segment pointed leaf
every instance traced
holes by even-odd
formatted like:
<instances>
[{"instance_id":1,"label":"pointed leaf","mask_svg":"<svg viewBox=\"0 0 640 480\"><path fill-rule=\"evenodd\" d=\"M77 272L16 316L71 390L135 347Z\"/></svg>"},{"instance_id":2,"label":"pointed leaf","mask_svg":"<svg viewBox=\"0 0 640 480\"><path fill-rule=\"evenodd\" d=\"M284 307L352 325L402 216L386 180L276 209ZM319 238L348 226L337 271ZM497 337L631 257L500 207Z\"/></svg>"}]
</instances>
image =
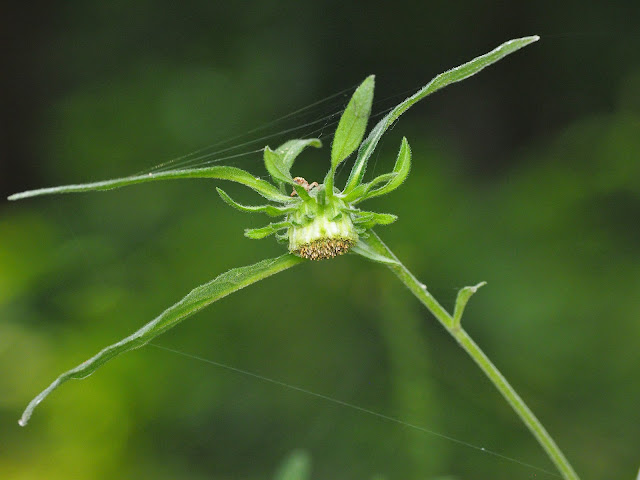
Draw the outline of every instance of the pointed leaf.
<instances>
[{"instance_id":1,"label":"pointed leaf","mask_svg":"<svg viewBox=\"0 0 640 480\"><path fill-rule=\"evenodd\" d=\"M276 233L280 230L291 227L293 223L286 221L285 222L273 223L261 228L253 229L245 229L245 236L252 239L262 239L266 237Z\"/></svg>"},{"instance_id":2,"label":"pointed leaf","mask_svg":"<svg viewBox=\"0 0 640 480\"><path fill-rule=\"evenodd\" d=\"M247 213L265 213L270 216L275 217L284 215L295 210L296 206L288 207L276 207L271 205L251 206L246 206L236 202L225 192L216 186L216 189L223 201L234 208Z\"/></svg>"},{"instance_id":3,"label":"pointed leaf","mask_svg":"<svg viewBox=\"0 0 640 480\"><path fill-rule=\"evenodd\" d=\"M375 77L372 75L365 79L361 85L357 88L342 115L335 133L332 145L331 160L331 166L323 182L326 187L328 196L331 197L334 192L334 178L337 165L347 158L360 144L364 135L370 114L373 96Z\"/></svg>"},{"instance_id":4,"label":"pointed leaf","mask_svg":"<svg viewBox=\"0 0 640 480\"><path fill-rule=\"evenodd\" d=\"M310 147L321 148L323 143L317 138L311 138L309 139L296 139L288 141L278 147L275 152L282 157L282 162L287 170L289 172L297 156L307 147L312 146Z\"/></svg>"},{"instance_id":5,"label":"pointed leaf","mask_svg":"<svg viewBox=\"0 0 640 480\"><path fill-rule=\"evenodd\" d=\"M87 377L105 363L120 354L141 347L157 336L175 326L191 315L223 297L302 262L304 260L290 253L276 258L265 260L252 265L233 269L220 275L212 281L194 289L181 300L166 310L153 320L128 337L103 349L97 354L76 367L62 374L48 387L30 402L23 414L19 422L21 426L25 426L29 420L36 406L54 390L70 379L81 379Z\"/></svg>"},{"instance_id":6,"label":"pointed leaf","mask_svg":"<svg viewBox=\"0 0 640 480\"><path fill-rule=\"evenodd\" d=\"M264 156L265 166L283 193L285 184L293 185L294 183L290 170L296 158L306 147L311 146L319 148L323 145L318 138L311 138L309 139L296 139L288 141L281 145L276 150L272 150L268 147L265 147Z\"/></svg>"},{"instance_id":7,"label":"pointed leaf","mask_svg":"<svg viewBox=\"0 0 640 480\"><path fill-rule=\"evenodd\" d=\"M396 221L398 217L392 214L378 213L374 212L358 211L354 217L353 221L355 225L361 226L367 229L371 228L376 225L387 225L392 223Z\"/></svg>"},{"instance_id":8,"label":"pointed leaf","mask_svg":"<svg viewBox=\"0 0 640 480\"><path fill-rule=\"evenodd\" d=\"M389 265L398 265L399 263L396 259L381 253L377 252L375 248L371 245L367 239L360 237L357 243L351 248L351 252L357 254L375 262L384 264Z\"/></svg>"},{"instance_id":9,"label":"pointed leaf","mask_svg":"<svg viewBox=\"0 0 640 480\"><path fill-rule=\"evenodd\" d=\"M472 295L476 293L478 289L487 284L486 282L482 282L474 286L468 286L461 289L458 293L455 306L453 318L453 324L454 328L460 326L462 315L467 303Z\"/></svg>"},{"instance_id":10,"label":"pointed leaf","mask_svg":"<svg viewBox=\"0 0 640 480\"><path fill-rule=\"evenodd\" d=\"M332 146L331 157L332 168L334 168L351 154L360 144L364 136L371 109L374 89L375 77L372 75L365 79L361 85L355 91L342 115L335 133Z\"/></svg>"},{"instance_id":11,"label":"pointed leaf","mask_svg":"<svg viewBox=\"0 0 640 480\"><path fill-rule=\"evenodd\" d=\"M434 92L450 84L461 81L477 73L486 67L500 60L506 56L538 40L539 36L531 36L508 41L488 53L478 57L462 65L438 75L430 81L427 85L398 105L385 116L372 130L369 135L362 143L358 152L357 158L344 190L345 195L361 184L368 161L382 136L389 127L397 120L399 116L420 100Z\"/></svg>"},{"instance_id":12,"label":"pointed leaf","mask_svg":"<svg viewBox=\"0 0 640 480\"><path fill-rule=\"evenodd\" d=\"M208 178L228 180L240 183L251 188L264 197L270 200L283 203L291 203L291 198L281 193L270 183L255 177L248 172L235 167L221 166L214 166L205 168L177 170L118 178L104 181L82 184L69 185L32 190L11 195L8 200L16 200L43 195L108 190L141 183L173 179L192 178Z\"/></svg>"},{"instance_id":13,"label":"pointed leaf","mask_svg":"<svg viewBox=\"0 0 640 480\"><path fill-rule=\"evenodd\" d=\"M407 139L403 137L401 145L395 165L392 173L393 175L386 184L381 187L375 189L371 188L374 182L372 181L364 194L360 198L353 201L354 204L377 196L384 195L398 188L407 178L411 167L411 150Z\"/></svg>"},{"instance_id":14,"label":"pointed leaf","mask_svg":"<svg viewBox=\"0 0 640 480\"><path fill-rule=\"evenodd\" d=\"M275 182L293 185L294 182L289 170L285 165L283 161L282 156L272 150L268 146L264 148L264 161L267 170Z\"/></svg>"},{"instance_id":15,"label":"pointed leaf","mask_svg":"<svg viewBox=\"0 0 640 480\"><path fill-rule=\"evenodd\" d=\"M362 197L363 197L375 187L382 183L387 183L395 177L397 176L397 173L389 172L391 173L384 174L374 178L371 182L358 185L357 187L346 195L340 196L344 201L348 203L356 203L362 201Z\"/></svg>"}]
</instances>

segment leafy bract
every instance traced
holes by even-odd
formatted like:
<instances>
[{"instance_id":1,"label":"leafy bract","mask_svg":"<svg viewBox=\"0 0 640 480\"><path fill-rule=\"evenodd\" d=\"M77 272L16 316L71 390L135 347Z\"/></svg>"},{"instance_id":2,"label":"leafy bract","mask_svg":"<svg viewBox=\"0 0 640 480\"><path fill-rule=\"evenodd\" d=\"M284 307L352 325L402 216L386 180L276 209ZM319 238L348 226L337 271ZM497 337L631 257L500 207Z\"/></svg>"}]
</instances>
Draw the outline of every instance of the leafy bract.
<instances>
[{"instance_id":1,"label":"leafy bract","mask_svg":"<svg viewBox=\"0 0 640 480\"><path fill-rule=\"evenodd\" d=\"M347 194L340 197L346 202L352 204L356 204L364 200L365 195L375 187L379 186L380 184L387 183L394 178L397 174L392 172L388 172L390 173L382 174L375 178L370 182L361 184Z\"/></svg>"},{"instance_id":2,"label":"leafy bract","mask_svg":"<svg viewBox=\"0 0 640 480\"><path fill-rule=\"evenodd\" d=\"M281 207L277 207L269 204L257 206L247 206L239 203L234 200L224 191L216 186L216 190L224 202L233 207L241 211L248 213L264 213L273 217L282 216L295 210L296 206Z\"/></svg>"},{"instance_id":3,"label":"leafy bract","mask_svg":"<svg viewBox=\"0 0 640 480\"><path fill-rule=\"evenodd\" d=\"M306 147L311 146L319 149L322 145L320 140L316 138L308 139L296 139L285 142L275 150L271 150L268 146L264 148L264 159L266 167L273 180L281 186L285 184L295 185L293 178L290 172L290 170L296 158Z\"/></svg>"},{"instance_id":4,"label":"leafy bract","mask_svg":"<svg viewBox=\"0 0 640 480\"><path fill-rule=\"evenodd\" d=\"M289 169L286 168L282 160L281 156L267 146L264 149L264 161L266 169L274 181L279 184L288 184L293 185L294 183L293 178L290 173Z\"/></svg>"},{"instance_id":5,"label":"leafy bract","mask_svg":"<svg viewBox=\"0 0 640 480\"><path fill-rule=\"evenodd\" d=\"M322 142L317 138L311 138L309 139L296 139L288 141L278 147L275 151L277 154L281 156L282 162L287 170L289 172L298 155L306 148L310 146L316 148L322 148Z\"/></svg>"},{"instance_id":6,"label":"leafy bract","mask_svg":"<svg viewBox=\"0 0 640 480\"><path fill-rule=\"evenodd\" d=\"M334 168L351 154L360 144L364 136L371 109L372 104L375 80L375 76L371 75L364 80L360 86L356 89L342 115L335 133L332 145L331 158L332 169Z\"/></svg>"},{"instance_id":7,"label":"leafy bract","mask_svg":"<svg viewBox=\"0 0 640 480\"><path fill-rule=\"evenodd\" d=\"M395 215L391 214L372 212L362 211L357 213L359 214L353 219L354 225L361 226L367 229L371 228L376 225L388 225L396 221L398 217Z\"/></svg>"},{"instance_id":8,"label":"leafy bract","mask_svg":"<svg viewBox=\"0 0 640 480\"><path fill-rule=\"evenodd\" d=\"M351 98L341 117L333 139L331 154L331 166L324 182L329 195L332 195L334 178L336 167L352 153L360 144L364 136L370 114L373 97L375 81L375 76L371 75L364 80L354 93Z\"/></svg>"},{"instance_id":9,"label":"leafy bract","mask_svg":"<svg viewBox=\"0 0 640 480\"><path fill-rule=\"evenodd\" d=\"M350 201L353 205L370 198L377 196L384 195L398 188L407 179L411 166L411 150L407 139L403 137L400 149L392 172L377 177L369 183L360 185L349 194L345 196L345 200ZM380 184L385 184L380 187L377 186Z\"/></svg>"},{"instance_id":10,"label":"leafy bract","mask_svg":"<svg viewBox=\"0 0 640 480\"><path fill-rule=\"evenodd\" d=\"M27 424L36 406L54 390L70 379L81 379L87 377L105 363L120 354L143 346L155 337L175 326L191 315L223 297L274 274L283 271L305 260L289 253L276 258L264 260L253 265L232 269L220 275L213 280L194 289L181 300L166 310L153 320L128 337L103 349L97 354L76 367L62 374L48 387L30 402L18 423L23 426Z\"/></svg>"},{"instance_id":11,"label":"leafy bract","mask_svg":"<svg viewBox=\"0 0 640 480\"><path fill-rule=\"evenodd\" d=\"M70 185L38 189L14 194L7 198L11 200L16 200L43 195L81 192L92 191L109 190L135 184L172 179L193 178L210 178L228 180L243 184L247 186L269 200L284 203L292 202L291 198L281 193L278 189L268 182L260 179L241 169L227 166L215 166L203 168L178 170L171 170L162 172L118 178L109 180L90 183Z\"/></svg>"},{"instance_id":12,"label":"leafy bract","mask_svg":"<svg viewBox=\"0 0 640 480\"><path fill-rule=\"evenodd\" d=\"M360 145L356 161L342 193L347 194L360 185L366 170L368 160L372 154L385 131L397 120L399 116L420 100L427 96L448 85L465 79L477 73L483 69L525 46L538 40L539 36L531 36L507 41L490 52L474 59L469 62L438 75L434 78L424 87L391 110L371 131L367 138Z\"/></svg>"},{"instance_id":13,"label":"leafy bract","mask_svg":"<svg viewBox=\"0 0 640 480\"><path fill-rule=\"evenodd\" d=\"M375 262L387 265L400 265L397 259L389 255L379 251L372 245L369 238L360 237L357 243L352 248L352 252Z\"/></svg>"},{"instance_id":14,"label":"leafy bract","mask_svg":"<svg viewBox=\"0 0 640 480\"><path fill-rule=\"evenodd\" d=\"M288 221L283 221L285 222L272 223L264 227L253 229L245 229L245 236L252 239L262 239L274 234L283 229L291 227L292 223Z\"/></svg>"}]
</instances>

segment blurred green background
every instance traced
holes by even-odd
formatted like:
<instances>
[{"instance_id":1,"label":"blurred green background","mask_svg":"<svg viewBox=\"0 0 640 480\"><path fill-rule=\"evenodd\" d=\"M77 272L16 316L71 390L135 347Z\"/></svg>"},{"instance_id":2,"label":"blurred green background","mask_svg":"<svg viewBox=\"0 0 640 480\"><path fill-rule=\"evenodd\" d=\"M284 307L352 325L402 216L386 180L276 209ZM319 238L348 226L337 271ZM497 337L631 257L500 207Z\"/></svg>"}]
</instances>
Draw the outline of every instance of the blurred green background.
<instances>
[{"instance_id":1,"label":"blurred green background","mask_svg":"<svg viewBox=\"0 0 640 480\"><path fill-rule=\"evenodd\" d=\"M390 2L156 2L38 2L4 7L5 55L2 81L4 145L0 154L1 198L20 190L131 174L213 143L242 135L232 145L317 120L344 107L350 91L258 131L250 130L355 85L371 72L377 74L375 113L394 104L436 75L515 37L538 33L543 39L474 77L431 96L408 112L385 138L371 169L380 174L391 168L402 135L409 137L415 157L412 173L400 191L369 203L371 209L399 214L399 222L377 231L443 304L451 308L459 287L489 281L468 306L464 324L545 424L584 479L632 479L640 465L640 189L640 7L638 2ZM25 430L16 424L24 405L58 374L139 327L191 289L230 268L278 255L283 249L272 240L254 241L242 237L243 228L265 225L269 219L244 215L223 205L210 181L195 180L135 186L113 192L48 197L0 205L0 479L271 479L289 453L302 448L312 458L312 479L529 479L554 477L458 443L311 396L150 346L124 355L83 382L71 382L42 404ZM554 467L508 406L467 357L387 270L352 255L332 261L303 265L228 297L158 339L159 344L327 395L548 470ZM316 181L328 167L328 144L323 150L303 154L295 172ZM324 137L334 130L327 120L293 133L252 144L231 153L251 151L325 126ZM224 162L266 175L258 152ZM224 188L247 203L256 197L225 183Z\"/></svg>"}]
</instances>

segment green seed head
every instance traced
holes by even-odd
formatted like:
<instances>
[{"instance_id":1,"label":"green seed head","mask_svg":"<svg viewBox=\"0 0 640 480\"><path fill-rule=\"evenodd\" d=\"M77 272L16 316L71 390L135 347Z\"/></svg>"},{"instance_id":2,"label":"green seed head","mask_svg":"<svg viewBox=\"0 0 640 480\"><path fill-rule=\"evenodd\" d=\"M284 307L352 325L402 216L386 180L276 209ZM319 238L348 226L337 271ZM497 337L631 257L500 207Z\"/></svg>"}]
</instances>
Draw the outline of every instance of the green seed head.
<instances>
[{"instance_id":1,"label":"green seed head","mask_svg":"<svg viewBox=\"0 0 640 480\"><path fill-rule=\"evenodd\" d=\"M312 204L307 203L291 214L289 219L293 225L288 230L289 246L289 251L301 257L313 260L328 259L345 253L358 241L358 235L347 206L342 200L336 197L327 198L323 195L312 195ZM324 186L319 186L316 190L321 193Z\"/></svg>"}]
</instances>

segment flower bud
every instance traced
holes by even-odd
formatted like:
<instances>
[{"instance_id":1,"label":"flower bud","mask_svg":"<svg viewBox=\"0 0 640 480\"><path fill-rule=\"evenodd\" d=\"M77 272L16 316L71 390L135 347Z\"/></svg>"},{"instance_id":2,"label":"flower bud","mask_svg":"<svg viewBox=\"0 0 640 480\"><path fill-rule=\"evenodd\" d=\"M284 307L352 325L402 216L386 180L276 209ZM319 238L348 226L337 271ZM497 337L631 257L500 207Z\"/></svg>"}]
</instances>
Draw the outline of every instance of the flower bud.
<instances>
[{"instance_id":1,"label":"flower bud","mask_svg":"<svg viewBox=\"0 0 640 480\"><path fill-rule=\"evenodd\" d=\"M329 259L345 253L358 241L358 235L345 203L336 197L332 197L327 204L316 203L317 199L313 198L311 208L304 208L291 214L290 219L293 225L289 230L289 251L301 257L313 260Z\"/></svg>"}]
</instances>

